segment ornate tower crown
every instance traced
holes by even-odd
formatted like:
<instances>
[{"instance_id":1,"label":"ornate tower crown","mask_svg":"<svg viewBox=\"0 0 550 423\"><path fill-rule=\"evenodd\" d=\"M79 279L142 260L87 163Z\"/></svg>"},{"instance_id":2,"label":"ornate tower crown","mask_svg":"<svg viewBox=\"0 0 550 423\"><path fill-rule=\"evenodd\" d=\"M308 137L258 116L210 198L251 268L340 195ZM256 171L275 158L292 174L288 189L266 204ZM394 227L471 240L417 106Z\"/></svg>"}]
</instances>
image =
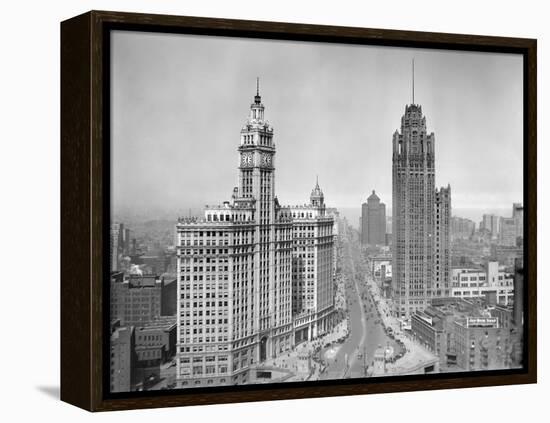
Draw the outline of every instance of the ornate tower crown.
<instances>
[{"instance_id":1,"label":"ornate tower crown","mask_svg":"<svg viewBox=\"0 0 550 423\"><path fill-rule=\"evenodd\" d=\"M259 93L259 76L257 79L257 89L256 94L254 97L254 102L255 103L251 104L250 119L251 122L255 122L262 123L264 119L264 106L261 102L261 97Z\"/></svg>"},{"instance_id":2,"label":"ornate tower crown","mask_svg":"<svg viewBox=\"0 0 550 423\"><path fill-rule=\"evenodd\" d=\"M314 188L311 193L310 199L311 205L319 207L324 206L324 195L318 184L318 178L317 176L316 185Z\"/></svg>"},{"instance_id":3,"label":"ornate tower crown","mask_svg":"<svg viewBox=\"0 0 550 423\"><path fill-rule=\"evenodd\" d=\"M426 123L426 119L422 112L422 106L415 102L414 58L412 64L412 103L406 105L404 114L401 119L401 131L395 131L393 138L393 153L394 159L401 160L401 164L405 166L408 160L421 160L416 164L422 167L425 160L425 162L430 169L434 166L435 151L434 147L435 139L433 132L428 134Z\"/></svg>"},{"instance_id":4,"label":"ornate tower crown","mask_svg":"<svg viewBox=\"0 0 550 423\"><path fill-rule=\"evenodd\" d=\"M264 120L264 106L261 100L259 89L259 78L257 78L256 94L254 97L254 101L250 106L250 111L249 116L245 124L241 130L241 142L240 149L253 149L257 147L263 147L264 150L269 149L273 150L275 146L273 143L273 129L268 122Z\"/></svg>"}]
</instances>

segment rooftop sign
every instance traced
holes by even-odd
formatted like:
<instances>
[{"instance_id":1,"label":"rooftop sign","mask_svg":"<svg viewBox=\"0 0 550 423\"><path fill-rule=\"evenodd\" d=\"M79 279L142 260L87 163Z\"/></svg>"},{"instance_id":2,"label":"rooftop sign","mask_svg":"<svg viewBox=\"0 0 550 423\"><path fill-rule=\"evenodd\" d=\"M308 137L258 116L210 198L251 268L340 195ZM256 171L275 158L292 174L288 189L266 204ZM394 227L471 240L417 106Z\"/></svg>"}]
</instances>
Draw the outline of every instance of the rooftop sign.
<instances>
[{"instance_id":1,"label":"rooftop sign","mask_svg":"<svg viewBox=\"0 0 550 423\"><path fill-rule=\"evenodd\" d=\"M494 317L471 317L467 318L467 327L488 327L497 328L498 326L498 318Z\"/></svg>"}]
</instances>

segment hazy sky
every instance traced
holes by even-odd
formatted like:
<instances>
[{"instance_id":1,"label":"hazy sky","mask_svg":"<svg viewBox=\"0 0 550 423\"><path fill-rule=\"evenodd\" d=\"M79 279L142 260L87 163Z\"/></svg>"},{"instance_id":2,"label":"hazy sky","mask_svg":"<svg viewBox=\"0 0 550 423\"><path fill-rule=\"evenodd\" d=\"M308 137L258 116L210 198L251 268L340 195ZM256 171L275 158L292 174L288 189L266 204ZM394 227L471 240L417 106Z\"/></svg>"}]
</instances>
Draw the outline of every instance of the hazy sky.
<instances>
[{"instance_id":1,"label":"hazy sky","mask_svg":"<svg viewBox=\"0 0 550 423\"><path fill-rule=\"evenodd\" d=\"M522 202L522 124L522 61L519 55L479 53L197 36L138 33L121 31L112 33L112 201L115 209L179 211L219 203L230 198L233 187L237 185L239 132L246 120L255 91L256 77L260 76L260 89L266 118L274 128L276 149L276 194L282 204L302 204L307 202L317 174L328 206L359 207L374 188L386 204L391 207L392 134L399 128L405 105L411 102L411 59L415 59L415 102L422 105L429 132L435 132L437 186L451 184L453 208L511 208L511 202Z\"/></svg>"}]
</instances>

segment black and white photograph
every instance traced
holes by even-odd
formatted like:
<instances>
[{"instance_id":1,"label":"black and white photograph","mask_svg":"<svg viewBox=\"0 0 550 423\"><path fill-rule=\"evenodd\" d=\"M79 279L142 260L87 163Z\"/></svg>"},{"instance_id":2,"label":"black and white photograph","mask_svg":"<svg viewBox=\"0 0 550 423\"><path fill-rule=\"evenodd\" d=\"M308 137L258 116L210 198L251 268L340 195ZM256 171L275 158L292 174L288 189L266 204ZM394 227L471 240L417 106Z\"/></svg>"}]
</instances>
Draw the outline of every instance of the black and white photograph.
<instances>
[{"instance_id":1,"label":"black and white photograph","mask_svg":"<svg viewBox=\"0 0 550 423\"><path fill-rule=\"evenodd\" d=\"M117 393L352 379L365 380L409 375L466 374L522 369L524 365L524 63L519 54L119 30L110 33L110 218L109 276L105 283L109 293L110 393Z\"/></svg>"}]
</instances>

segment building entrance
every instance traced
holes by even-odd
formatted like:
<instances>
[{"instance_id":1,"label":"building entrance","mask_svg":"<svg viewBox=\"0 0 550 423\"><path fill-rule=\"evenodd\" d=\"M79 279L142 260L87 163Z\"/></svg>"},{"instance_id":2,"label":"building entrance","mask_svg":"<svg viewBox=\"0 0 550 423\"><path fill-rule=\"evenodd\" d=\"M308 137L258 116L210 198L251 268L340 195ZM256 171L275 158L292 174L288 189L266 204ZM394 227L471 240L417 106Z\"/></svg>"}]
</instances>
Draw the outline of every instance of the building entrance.
<instances>
[{"instance_id":1,"label":"building entrance","mask_svg":"<svg viewBox=\"0 0 550 423\"><path fill-rule=\"evenodd\" d=\"M260 343L260 362L264 362L266 360L267 356L267 337L265 336L261 338Z\"/></svg>"}]
</instances>

